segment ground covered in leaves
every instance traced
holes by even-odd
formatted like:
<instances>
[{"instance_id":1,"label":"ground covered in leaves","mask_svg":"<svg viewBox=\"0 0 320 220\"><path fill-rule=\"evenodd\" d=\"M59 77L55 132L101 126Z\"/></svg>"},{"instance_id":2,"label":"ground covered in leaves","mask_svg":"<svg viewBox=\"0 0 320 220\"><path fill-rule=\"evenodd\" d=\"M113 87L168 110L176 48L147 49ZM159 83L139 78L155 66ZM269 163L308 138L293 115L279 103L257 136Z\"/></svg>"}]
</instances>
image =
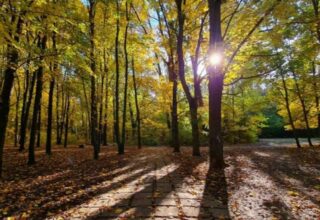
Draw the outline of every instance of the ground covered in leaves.
<instances>
[{"instance_id":1,"label":"ground covered in leaves","mask_svg":"<svg viewBox=\"0 0 320 220\"><path fill-rule=\"evenodd\" d=\"M0 217L40 219L46 218L51 219L216 219L220 218L243 219L320 219L320 152L319 148L304 148L300 150L288 147L273 147L261 145L251 145L249 146L232 146L226 147L225 156L227 166L221 173L213 170L208 171L207 148L202 148L202 157L192 157L190 148L182 148L182 154L173 154L171 148L165 147L147 147L140 150L130 147L122 157L118 155L115 147L102 147L99 161L92 160L92 147L80 149L75 146L70 146L66 149L56 146L51 157L47 157L43 150L39 149L36 154L37 162L34 166L26 166L27 153L18 153L16 149L9 148L5 149L4 172L3 178L0 182Z\"/></svg>"}]
</instances>

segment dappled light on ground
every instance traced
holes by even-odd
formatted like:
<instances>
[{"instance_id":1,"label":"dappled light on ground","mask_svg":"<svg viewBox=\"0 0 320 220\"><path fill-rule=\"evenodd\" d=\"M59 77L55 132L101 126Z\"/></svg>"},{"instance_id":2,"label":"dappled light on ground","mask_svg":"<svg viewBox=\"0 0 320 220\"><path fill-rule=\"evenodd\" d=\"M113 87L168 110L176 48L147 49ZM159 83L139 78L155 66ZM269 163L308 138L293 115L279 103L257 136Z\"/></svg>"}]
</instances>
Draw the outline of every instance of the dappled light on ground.
<instances>
[{"instance_id":1,"label":"dappled light on ground","mask_svg":"<svg viewBox=\"0 0 320 220\"><path fill-rule=\"evenodd\" d=\"M244 148L240 149L233 149L228 152L227 162L231 165L226 169L228 185L229 201L230 212L233 218L256 219L316 219L320 217L320 194L319 190L320 184L320 166L319 168L320 153L319 149L304 149L298 150L290 148L266 148L262 149L252 148Z\"/></svg>"},{"instance_id":2,"label":"dappled light on ground","mask_svg":"<svg viewBox=\"0 0 320 220\"><path fill-rule=\"evenodd\" d=\"M0 186L0 206L1 216L30 217L36 219L46 218L51 219L61 218L68 219L145 219L210 219L214 218L249 219L277 218L282 219L317 219L320 215L319 207L320 203L320 169L319 165L320 151L316 149L305 149L279 148L239 147L235 146L226 149L226 162L228 166L223 170L209 170L207 158L207 148L202 149L202 157L191 157L191 148L183 148L181 154L173 154L171 148L165 147L151 147L140 150L133 148L128 148L125 155L119 156L113 147L103 148L100 160L94 162L91 158L91 148L80 149L76 147L70 147L66 149L57 148L54 156L47 158L42 150L37 152L38 163L31 167L24 165L25 155L9 150L5 163L6 172Z\"/></svg>"}]
</instances>

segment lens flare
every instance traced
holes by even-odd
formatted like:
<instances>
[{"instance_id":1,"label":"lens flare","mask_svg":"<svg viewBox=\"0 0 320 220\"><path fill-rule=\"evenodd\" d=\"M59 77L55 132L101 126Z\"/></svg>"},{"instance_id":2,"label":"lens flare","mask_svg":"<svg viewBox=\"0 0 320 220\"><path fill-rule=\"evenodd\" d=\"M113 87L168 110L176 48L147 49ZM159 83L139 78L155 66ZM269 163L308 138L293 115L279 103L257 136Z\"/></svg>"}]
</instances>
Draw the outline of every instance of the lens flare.
<instances>
[{"instance_id":1,"label":"lens flare","mask_svg":"<svg viewBox=\"0 0 320 220\"><path fill-rule=\"evenodd\" d=\"M210 55L209 58L209 62L210 64L215 66L221 64L222 60L222 55L218 53L214 53Z\"/></svg>"}]
</instances>

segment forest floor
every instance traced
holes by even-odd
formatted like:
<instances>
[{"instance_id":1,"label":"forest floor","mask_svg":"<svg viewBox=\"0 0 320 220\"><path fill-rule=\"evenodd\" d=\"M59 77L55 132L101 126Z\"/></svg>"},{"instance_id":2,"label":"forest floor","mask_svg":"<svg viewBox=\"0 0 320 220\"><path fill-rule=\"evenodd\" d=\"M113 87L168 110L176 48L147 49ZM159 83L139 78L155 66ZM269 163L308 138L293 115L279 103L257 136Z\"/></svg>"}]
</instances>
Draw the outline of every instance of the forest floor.
<instances>
[{"instance_id":1,"label":"forest floor","mask_svg":"<svg viewBox=\"0 0 320 220\"><path fill-rule=\"evenodd\" d=\"M102 147L99 161L92 160L92 147L86 146L83 150L74 145L67 148L55 147L51 157L47 157L43 149L38 149L36 153L37 164L30 166L26 165L27 153L18 153L16 149L6 148L4 154L4 175L0 183L0 218L11 216L17 219L139 219L222 219L320 219L320 148L303 148L299 150L289 146L270 147L263 142L259 144L227 146L225 150L225 158L227 166L222 172L208 171L207 148L202 148L202 157L191 157L191 148L183 147L181 154L173 154L171 148L165 147L146 147L141 150L132 147L128 147L124 156L118 156L115 147Z\"/></svg>"}]
</instances>

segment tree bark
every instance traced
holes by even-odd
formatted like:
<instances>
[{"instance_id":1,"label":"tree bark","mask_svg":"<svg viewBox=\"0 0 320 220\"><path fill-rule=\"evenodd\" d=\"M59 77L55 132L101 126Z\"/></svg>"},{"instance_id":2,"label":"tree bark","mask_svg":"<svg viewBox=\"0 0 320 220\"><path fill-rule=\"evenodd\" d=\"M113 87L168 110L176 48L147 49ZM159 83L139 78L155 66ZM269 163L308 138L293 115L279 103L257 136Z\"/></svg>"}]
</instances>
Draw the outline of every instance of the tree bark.
<instances>
[{"instance_id":1,"label":"tree bark","mask_svg":"<svg viewBox=\"0 0 320 220\"><path fill-rule=\"evenodd\" d=\"M42 107L40 103L39 109L37 121L37 130L36 135L37 139L36 146L38 148L40 147L41 139L41 113Z\"/></svg>"},{"instance_id":2,"label":"tree bark","mask_svg":"<svg viewBox=\"0 0 320 220\"><path fill-rule=\"evenodd\" d=\"M102 137L103 141L103 145L106 146L107 146L108 139L107 134L108 124L108 113L109 107L108 109L109 95L109 82L108 71L106 57L106 53L104 49L104 72L106 75L105 95L105 110L104 115L103 132Z\"/></svg>"},{"instance_id":3,"label":"tree bark","mask_svg":"<svg viewBox=\"0 0 320 220\"><path fill-rule=\"evenodd\" d=\"M132 74L134 90L135 105L136 111L136 115L137 131L137 135L138 147L140 150L142 146L141 139L141 126L140 111L138 99L138 91L137 87L136 78L134 62L134 58L132 56Z\"/></svg>"},{"instance_id":4,"label":"tree bark","mask_svg":"<svg viewBox=\"0 0 320 220\"><path fill-rule=\"evenodd\" d=\"M52 146L51 142L52 132L52 120L53 102L53 96L55 84L55 79L53 75L52 78L50 82L49 94L48 107L47 131L46 144L46 153L47 155L51 155L51 150ZM53 71L55 73L56 68L54 66Z\"/></svg>"},{"instance_id":5,"label":"tree bark","mask_svg":"<svg viewBox=\"0 0 320 220\"><path fill-rule=\"evenodd\" d=\"M224 78L222 68L222 63L214 66L209 64L207 71L209 75L209 138L210 160L210 164L211 168L217 168L219 169L224 167L223 148L223 141L221 119L221 110L222 100L223 82ZM219 53L223 57L223 42L221 32L221 0L208 0L209 12L209 24L210 28L209 32L210 36L210 41L208 55L210 56L211 53Z\"/></svg>"},{"instance_id":6,"label":"tree bark","mask_svg":"<svg viewBox=\"0 0 320 220\"><path fill-rule=\"evenodd\" d=\"M98 138L99 130L98 125L97 110L96 89L96 85L95 76L93 75L92 74L91 79L91 138L94 150L94 155L93 155L96 160L99 158L99 147L100 149ZM97 73L96 72L95 53L95 45L94 41L95 35L95 21L94 23L95 11L96 1L94 0L90 0L89 3L89 12L90 34L90 66L92 73L93 74Z\"/></svg>"},{"instance_id":7,"label":"tree bark","mask_svg":"<svg viewBox=\"0 0 320 220\"><path fill-rule=\"evenodd\" d=\"M37 128L38 117L40 109L41 102L42 96L43 77L44 67L42 62L44 61L44 51L46 47L46 40L47 40L46 36L40 37L39 35L38 46L41 50L41 53L39 61L40 62L40 66L39 66L36 74L37 74L36 92L34 104L34 108L32 121L30 137L29 149L28 160L28 165L36 164L35 163L35 157L34 150L35 140L35 136Z\"/></svg>"},{"instance_id":8,"label":"tree bark","mask_svg":"<svg viewBox=\"0 0 320 220\"><path fill-rule=\"evenodd\" d=\"M26 105L24 114L21 119L20 132L19 151L23 151L25 149L24 145L25 145L26 134L28 121L29 117L29 114L32 102L33 96L34 86L35 88L36 76L37 76L36 72L34 72L32 77L31 82L29 89L28 99Z\"/></svg>"},{"instance_id":9,"label":"tree bark","mask_svg":"<svg viewBox=\"0 0 320 220\"><path fill-rule=\"evenodd\" d=\"M185 77L185 69L184 56L183 47L184 27L185 15L183 14L182 7L182 0L176 0L177 7L178 13L178 24L179 28L178 31L177 44L178 66L179 66L178 70L181 83L189 104L190 116L192 130L193 154L195 156L200 156L200 146L199 133L198 120L197 109L198 109L196 97L193 97L187 84Z\"/></svg>"},{"instance_id":10,"label":"tree bark","mask_svg":"<svg viewBox=\"0 0 320 220\"><path fill-rule=\"evenodd\" d=\"M307 132L307 137L309 145L309 146L313 146L311 138L311 132L309 124L308 115L307 109L306 108L305 101L302 95L301 90L298 83L296 74L293 71L293 76L295 84L297 94L302 107L303 115L306 126Z\"/></svg>"},{"instance_id":11,"label":"tree bark","mask_svg":"<svg viewBox=\"0 0 320 220\"><path fill-rule=\"evenodd\" d=\"M26 66L25 79L23 96L22 107L20 120L20 130L19 147L19 151L23 151L24 149L24 139L23 141L23 146L21 145L22 133L22 127L24 127L24 137L25 139L25 136L26 120L27 122L26 117L28 117L26 111L27 113L27 107L28 95L30 83L30 69L29 71L30 62L29 55L28 58ZM35 77L32 77L33 83L32 87L31 94L32 95L33 88L35 79ZM28 111L28 115L29 113L30 105L29 104Z\"/></svg>"},{"instance_id":12,"label":"tree bark","mask_svg":"<svg viewBox=\"0 0 320 220\"><path fill-rule=\"evenodd\" d=\"M15 87L16 98L15 113L15 120L14 137L14 147L16 148L18 143L19 135L19 116L20 100L20 92L21 94L20 90L19 79L17 83L17 88Z\"/></svg>"},{"instance_id":13,"label":"tree bark","mask_svg":"<svg viewBox=\"0 0 320 220\"><path fill-rule=\"evenodd\" d=\"M116 71L115 90L115 98L114 102L115 110L114 117L115 115L114 124L114 134L115 138L118 148L118 154L122 154L123 153L121 148L120 146L121 142L120 138L119 121L119 80L120 76L119 59L119 42L120 22L120 17L119 19L120 13L120 9L119 0L116 0L117 14L116 28L115 47L115 57Z\"/></svg>"},{"instance_id":14,"label":"tree bark","mask_svg":"<svg viewBox=\"0 0 320 220\"><path fill-rule=\"evenodd\" d=\"M172 136L172 142L171 144L174 149L174 152L180 152L180 145L179 136L178 117L178 110L177 95L178 83L177 76L175 76L174 80L173 78L172 96L172 110L171 115L172 121L171 119L172 124L171 128Z\"/></svg>"},{"instance_id":15,"label":"tree bark","mask_svg":"<svg viewBox=\"0 0 320 220\"><path fill-rule=\"evenodd\" d=\"M69 115L70 103L70 99L69 92L67 93L66 110L66 120L65 125L64 140L64 148L67 148L68 142L68 138L69 122Z\"/></svg>"},{"instance_id":16,"label":"tree bark","mask_svg":"<svg viewBox=\"0 0 320 220\"><path fill-rule=\"evenodd\" d=\"M124 154L124 150L126 138L126 125L127 103L128 83L128 77L129 65L127 47L128 36L129 24L128 3L126 1L126 22L127 22L125 31L124 42L124 47L125 67L125 78L124 91L123 102L122 129L122 139L119 146L119 154Z\"/></svg>"},{"instance_id":17,"label":"tree bark","mask_svg":"<svg viewBox=\"0 0 320 220\"><path fill-rule=\"evenodd\" d=\"M288 89L287 86L284 75L282 72L282 70L280 70L281 80L282 80L283 88L285 93L285 97L286 109L288 114L289 120L289 122L292 128L295 141L296 141L297 148L301 148L301 147L298 136L297 135L295 126L293 120L290 108L289 97Z\"/></svg>"}]
</instances>

